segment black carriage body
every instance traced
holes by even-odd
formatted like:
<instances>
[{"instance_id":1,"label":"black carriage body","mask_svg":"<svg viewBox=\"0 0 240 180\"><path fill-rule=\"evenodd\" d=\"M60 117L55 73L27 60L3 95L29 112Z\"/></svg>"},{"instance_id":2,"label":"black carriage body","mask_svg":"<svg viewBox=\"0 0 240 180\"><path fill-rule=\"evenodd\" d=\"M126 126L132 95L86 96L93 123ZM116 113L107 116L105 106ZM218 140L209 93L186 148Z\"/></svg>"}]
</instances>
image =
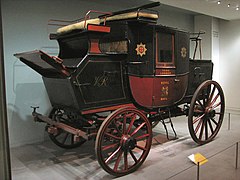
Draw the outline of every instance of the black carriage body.
<instances>
[{"instance_id":1,"label":"black carriage body","mask_svg":"<svg viewBox=\"0 0 240 180\"><path fill-rule=\"evenodd\" d=\"M81 32L79 33L63 36L59 36L57 39L60 49L59 58L63 59L63 65L72 71L71 76L63 79L55 78L49 78L43 77L44 82L51 102L54 107L66 107L80 111L84 111L113 106L130 103L129 93L127 85L125 64L125 59L121 56L112 56L107 54L99 53L98 44L95 46L95 41L98 43L101 37L105 35L103 33ZM55 91L57 86L59 90Z\"/></svg>"},{"instance_id":2,"label":"black carriage body","mask_svg":"<svg viewBox=\"0 0 240 180\"><path fill-rule=\"evenodd\" d=\"M50 38L58 41L60 49L58 57L52 57L40 51L29 52L15 55L22 61L41 74L50 100L53 107L63 107L87 113L109 110L109 106L114 108L126 104L133 104L139 107L150 109L173 106L177 104L185 102L189 103L194 92L201 82L212 78L212 61L195 61L189 60L189 33L175 29L155 24L154 22L138 19L125 19L123 20L111 21L98 25L88 24L87 29L83 30L75 30L68 33L50 35Z\"/></svg>"}]
</instances>

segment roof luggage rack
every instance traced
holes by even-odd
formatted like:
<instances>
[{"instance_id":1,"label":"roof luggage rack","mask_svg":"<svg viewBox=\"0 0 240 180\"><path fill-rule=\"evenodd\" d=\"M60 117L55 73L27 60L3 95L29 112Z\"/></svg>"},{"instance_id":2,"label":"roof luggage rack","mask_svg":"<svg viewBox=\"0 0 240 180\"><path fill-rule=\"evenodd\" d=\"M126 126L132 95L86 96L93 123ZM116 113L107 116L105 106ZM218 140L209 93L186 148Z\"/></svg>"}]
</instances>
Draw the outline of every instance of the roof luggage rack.
<instances>
[{"instance_id":1,"label":"roof luggage rack","mask_svg":"<svg viewBox=\"0 0 240 180\"><path fill-rule=\"evenodd\" d=\"M70 21L54 20L53 19L49 21L48 25L61 26L61 27L57 29L56 35L61 35L69 33L78 30L89 30L88 26L90 25L94 25L99 26L99 25L104 26L106 25L106 22L111 21L126 20L130 20L135 19L139 21L143 21L152 23L156 23L158 18L158 12L153 10L149 10L148 8L152 8L160 5L160 3L158 2L154 2L149 4L129 9L120 11L112 12L104 12L93 10L88 11L84 17L84 18L79 19L74 21ZM92 18L90 15L91 13L100 14L102 14L100 16ZM50 39L52 39L56 37L57 36L51 35L50 34Z\"/></svg>"}]
</instances>

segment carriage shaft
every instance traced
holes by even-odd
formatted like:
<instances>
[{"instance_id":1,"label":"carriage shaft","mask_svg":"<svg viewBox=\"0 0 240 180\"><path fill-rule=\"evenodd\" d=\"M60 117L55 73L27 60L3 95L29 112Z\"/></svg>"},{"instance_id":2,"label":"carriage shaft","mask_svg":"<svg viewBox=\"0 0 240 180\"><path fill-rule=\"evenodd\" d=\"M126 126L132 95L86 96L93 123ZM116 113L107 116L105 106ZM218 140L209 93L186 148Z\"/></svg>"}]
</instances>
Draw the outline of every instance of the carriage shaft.
<instances>
[{"instance_id":1,"label":"carriage shaft","mask_svg":"<svg viewBox=\"0 0 240 180\"><path fill-rule=\"evenodd\" d=\"M87 140L89 139L89 138L85 132L81 130L65 124L63 123L54 121L46 116L43 115L38 113L35 111L33 111L32 114L33 118L34 116L34 121L39 122L44 122L48 124L56 127L57 128L62 129L67 132L75 135L79 137L81 137Z\"/></svg>"}]
</instances>

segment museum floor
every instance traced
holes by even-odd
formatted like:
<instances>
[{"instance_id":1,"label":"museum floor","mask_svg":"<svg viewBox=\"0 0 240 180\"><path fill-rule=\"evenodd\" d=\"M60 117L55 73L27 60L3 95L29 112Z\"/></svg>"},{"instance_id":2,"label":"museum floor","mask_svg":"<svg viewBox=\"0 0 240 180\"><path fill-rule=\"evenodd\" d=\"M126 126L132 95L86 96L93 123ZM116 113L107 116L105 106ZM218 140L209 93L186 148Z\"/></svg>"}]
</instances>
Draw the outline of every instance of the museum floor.
<instances>
[{"instance_id":1,"label":"museum floor","mask_svg":"<svg viewBox=\"0 0 240 180\"><path fill-rule=\"evenodd\" d=\"M162 135L163 129L161 123L154 129L155 138L150 153L142 166L135 172L124 177L116 178L106 173L99 165L95 157L94 150L94 141L89 141L79 148L71 150L64 150L54 145L52 142L48 141L42 143L27 145L11 149L12 169L12 180L79 180L90 179L94 180L101 179L116 179L123 180L127 179L150 180L163 180L167 179L174 180L192 180L197 179L197 166L192 163L187 157L190 155L198 152L208 158L208 162L201 166L200 167L200 180L235 180L240 179L240 157L238 164L239 168L235 169L236 146L236 142L240 141L240 115L231 114L230 130L228 130L228 114L226 114L224 123L216 139L212 142L203 146L196 145L190 137L188 131L186 117L172 118L178 135L178 140L163 142L166 141L166 137Z\"/></svg>"}]
</instances>

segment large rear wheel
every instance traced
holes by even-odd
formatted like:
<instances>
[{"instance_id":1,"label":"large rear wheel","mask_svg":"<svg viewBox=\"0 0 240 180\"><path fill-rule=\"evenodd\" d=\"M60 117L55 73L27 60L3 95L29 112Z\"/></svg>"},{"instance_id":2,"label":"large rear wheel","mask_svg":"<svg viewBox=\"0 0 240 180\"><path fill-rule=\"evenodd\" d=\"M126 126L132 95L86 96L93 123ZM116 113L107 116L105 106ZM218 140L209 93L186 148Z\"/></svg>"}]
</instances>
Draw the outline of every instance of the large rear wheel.
<instances>
[{"instance_id":1,"label":"large rear wheel","mask_svg":"<svg viewBox=\"0 0 240 180\"><path fill-rule=\"evenodd\" d=\"M102 124L98 132L96 142L95 149L97 158L99 163L104 170L111 174L115 176L120 176L128 174L134 171L141 166L141 165L145 160L148 154L151 147L152 139L152 131L150 123L144 114L140 111L134 108L122 108L115 111L106 118Z\"/></svg>"},{"instance_id":2,"label":"large rear wheel","mask_svg":"<svg viewBox=\"0 0 240 180\"><path fill-rule=\"evenodd\" d=\"M220 129L223 120L225 108L225 103L223 91L221 87L217 82L210 80L204 82L199 86L195 92L191 101L189 112L188 121L188 125L190 134L192 138L196 143L200 144L204 144L210 142L216 136Z\"/></svg>"},{"instance_id":3,"label":"large rear wheel","mask_svg":"<svg viewBox=\"0 0 240 180\"><path fill-rule=\"evenodd\" d=\"M80 146L81 145L86 141L85 139L81 137L76 141L75 142L74 136L75 135L68 132L67 132L62 129L57 128L53 126L47 125L46 127L46 131L47 131L50 138L56 145L62 148L69 149L75 148ZM68 113L63 109L58 108L54 108L50 113L49 118L50 118L55 121L67 124L68 125L77 124L76 122L72 122L77 120L72 116L72 115Z\"/></svg>"}]
</instances>

